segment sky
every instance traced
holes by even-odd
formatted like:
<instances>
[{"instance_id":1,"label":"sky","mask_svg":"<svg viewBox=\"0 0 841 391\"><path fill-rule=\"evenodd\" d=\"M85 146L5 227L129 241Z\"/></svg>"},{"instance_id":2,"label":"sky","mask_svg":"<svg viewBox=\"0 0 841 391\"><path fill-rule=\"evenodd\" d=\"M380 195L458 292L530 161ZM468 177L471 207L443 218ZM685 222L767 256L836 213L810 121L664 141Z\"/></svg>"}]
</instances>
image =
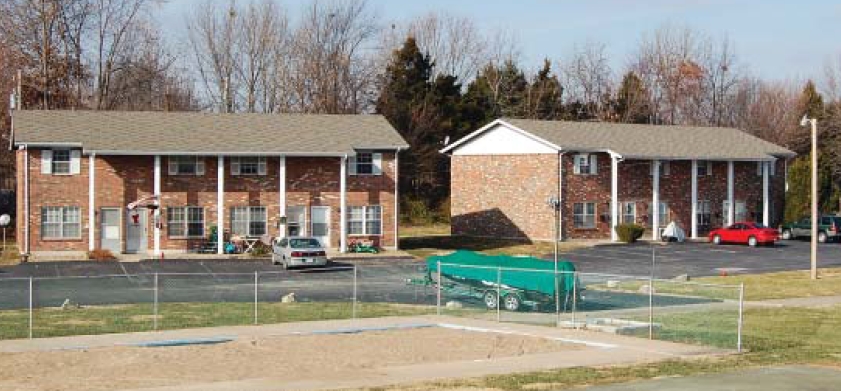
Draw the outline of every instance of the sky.
<instances>
[{"instance_id":1,"label":"sky","mask_svg":"<svg viewBox=\"0 0 841 391\"><path fill-rule=\"evenodd\" d=\"M530 68L537 68L544 58L561 60L579 46L591 41L605 44L614 72L622 72L643 35L667 24L697 30L717 39L728 38L733 42L739 60L751 74L767 79L786 80L821 79L827 62L841 60L841 0L508 0L368 0L382 23L389 25L434 11L441 11L461 16L469 16L483 29L493 30L501 28L513 33L518 39L524 64ZM157 13L163 32L183 43L185 17L206 0L168 0ZM292 15L300 13L301 8L309 2L305 0L278 0Z\"/></svg>"}]
</instances>

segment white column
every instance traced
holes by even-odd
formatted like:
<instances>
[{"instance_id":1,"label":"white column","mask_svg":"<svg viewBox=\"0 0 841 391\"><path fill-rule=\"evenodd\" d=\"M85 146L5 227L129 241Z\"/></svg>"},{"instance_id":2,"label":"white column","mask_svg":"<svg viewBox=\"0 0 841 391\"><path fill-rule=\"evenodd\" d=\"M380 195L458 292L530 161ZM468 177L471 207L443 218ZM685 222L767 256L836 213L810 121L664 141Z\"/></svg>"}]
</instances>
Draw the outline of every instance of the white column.
<instances>
[{"instance_id":1,"label":"white column","mask_svg":"<svg viewBox=\"0 0 841 391\"><path fill-rule=\"evenodd\" d=\"M346 212L347 174L347 156L343 156L341 159L340 170L340 252L346 252L347 246L346 223Z\"/></svg>"},{"instance_id":2,"label":"white column","mask_svg":"<svg viewBox=\"0 0 841 391\"><path fill-rule=\"evenodd\" d=\"M279 158L279 217L288 217L286 212L287 208L286 187L286 156L282 154ZM286 237L286 224L281 223L279 226L279 237Z\"/></svg>"},{"instance_id":3,"label":"white column","mask_svg":"<svg viewBox=\"0 0 841 391\"><path fill-rule=\"evenodd\" d=\"M735 223L735 211L734 188L734 161L728 161L727 188L728 210L726 211L727 215L727 226L731 225Z\"/></svg>"},{"instance_id":4,"label":"white column","mask_svg":"<svg viewBox=\"0 0 841 391\"><path fill-rule=\"evenodd\" d=\"M160 246L161 242L161 237L160 220L162 203L161 196L161 156L155 154L154 161L154 177L153 192L157 199L158 207L154 211L154 222L153 251L154 256L160 256L161 252Z\"/></svg>"},{"instance_id":5,"label":"white column","mask_svg":"<svg viewBox=\"0 0 841 391\"><path fill-rule=\"evenodd\" d=\"M89 156L89 205L88 209L89 238L88 237L89 245L89 250L92 251L96 248L95 243L95 229L96 225L95 202L95 153L91 153Z\"/></svg>"},{"instance_id":6,"label":"white column","mask_svg":"<svg viewBox=\"0 0 841 391\"><path fill-rule=\"evenodd\" d=\"M765 226L770 226L770 214L769 191L769 176L770 162L762 162L762 170L763 192L763 219L762 221Z\"/></svg>"},{"instance_id":7,"label":"white column","mask_svg":"<svg viewBox=\"0 0 841 391\"><path fill-rule=\"evenodd\" d=\"M224 217L225 213L224 202L224 156L217 156L217 254L224 254Z\"/></svg>"},{"instance_id":8,"label":"white column","mask_svg":"<svg viewBox=\"0 0 841 391\"><path fill-rule=\"evenodd\" d=\"M659 235L659 215L660 191L659 187L660 181L660 161L656 159L653 163L653 170L652 179L653 183L652 188L652 204L649 209L649 213L651 217L652 225L652 240L656 241L660 240Z\"/></svg>"},{"instance_id":9,"label":"white column","mask_svg":"<svg viewBox=\"0 0 841 391\"><path fill-rule=\"evenodd\" d=\"M691 169L691 239L698 239L698 223L697 219L698 189L698 179L697 175L698 161L696 160L692 160Z\"/></svg>"},{"instance_id":10,"label":"white column","mask_svg":"<svg viewBox=\"0 0 841 391\"><path fill-rule=\"evenodd\" d=\"M611 155L611 240L615 243L618 239L616 228L619 222L619 211L618 188L618 170L619 158L615 155Z\"/></svg>"},{"instance_id":11,"label":"white column","mask_svg":"<svg viewBox=\"0 0 841 391\"><path fill-rule=\"evenodd\" d=\"M400 209L399 194L399 156L400 149L396 149L394 157L394 187L395 185L394 194L394 204L395 202L394 211L394 246L395 250L399 250L399 213Z\"/></svg>"}]
</instances>

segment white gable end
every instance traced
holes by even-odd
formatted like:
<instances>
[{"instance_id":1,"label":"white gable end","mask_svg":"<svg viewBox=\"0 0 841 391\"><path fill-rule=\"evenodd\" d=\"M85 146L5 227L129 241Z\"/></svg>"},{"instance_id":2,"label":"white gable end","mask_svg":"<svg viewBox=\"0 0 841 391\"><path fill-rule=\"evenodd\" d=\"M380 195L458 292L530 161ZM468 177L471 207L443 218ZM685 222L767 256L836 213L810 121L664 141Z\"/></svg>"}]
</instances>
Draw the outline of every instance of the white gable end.
<instances>
[{"instance_id":1,"label":"white gable end","mask_svg":"<svg viewBox=\"0 0 841 391\"><path fill-rule=\"evenodd\" d=\"M487 130L457 147L452 153L454 155L504 155L527 154L548 154L557 153L556 149L538 140L528 136L520 132L509 128L502 124L498 124L492 128Z\"/></svg>"}]
</instances>

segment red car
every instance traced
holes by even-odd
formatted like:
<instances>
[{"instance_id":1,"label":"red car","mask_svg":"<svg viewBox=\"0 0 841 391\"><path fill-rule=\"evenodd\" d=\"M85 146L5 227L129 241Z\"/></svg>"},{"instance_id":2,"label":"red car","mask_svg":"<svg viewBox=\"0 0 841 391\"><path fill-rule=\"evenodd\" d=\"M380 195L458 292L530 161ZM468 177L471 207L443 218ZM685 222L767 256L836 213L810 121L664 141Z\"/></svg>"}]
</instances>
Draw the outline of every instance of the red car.
<instances>
[{"instance_id":1,"label":"red car","mask_svg":"<svg viewBox=\"0 0 841 391\"><path fill-rule=\"evenodd\" d=\"M775 229L766 227L762 224L750 222L739 222L725 228L715 229L709 233L709 241L715 244L732 243L747 244L753 247L759 244L769 244L773 245L779 238L779 232Z\"/></svg>"}]
</instances>

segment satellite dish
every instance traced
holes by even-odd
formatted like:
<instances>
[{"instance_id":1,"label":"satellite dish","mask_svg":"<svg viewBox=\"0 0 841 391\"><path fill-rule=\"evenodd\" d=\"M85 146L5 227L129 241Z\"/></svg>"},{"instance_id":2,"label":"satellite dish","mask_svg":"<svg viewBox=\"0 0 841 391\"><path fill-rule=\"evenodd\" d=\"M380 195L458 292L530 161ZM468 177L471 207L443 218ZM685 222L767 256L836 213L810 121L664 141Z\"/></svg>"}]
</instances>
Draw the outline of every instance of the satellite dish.
<instances>
[{"instance_id":1,"label":"satellite dish","mask_svg":"<svg viewBox=\"0 0 841 391\"><path fill-rule=\"evenodd\" d=\"M2 227L8 226L11 220L10 216L7 214L3 214L1 215L0 216L0 226L4 226Z\"/></svg>"}]
</instances>

